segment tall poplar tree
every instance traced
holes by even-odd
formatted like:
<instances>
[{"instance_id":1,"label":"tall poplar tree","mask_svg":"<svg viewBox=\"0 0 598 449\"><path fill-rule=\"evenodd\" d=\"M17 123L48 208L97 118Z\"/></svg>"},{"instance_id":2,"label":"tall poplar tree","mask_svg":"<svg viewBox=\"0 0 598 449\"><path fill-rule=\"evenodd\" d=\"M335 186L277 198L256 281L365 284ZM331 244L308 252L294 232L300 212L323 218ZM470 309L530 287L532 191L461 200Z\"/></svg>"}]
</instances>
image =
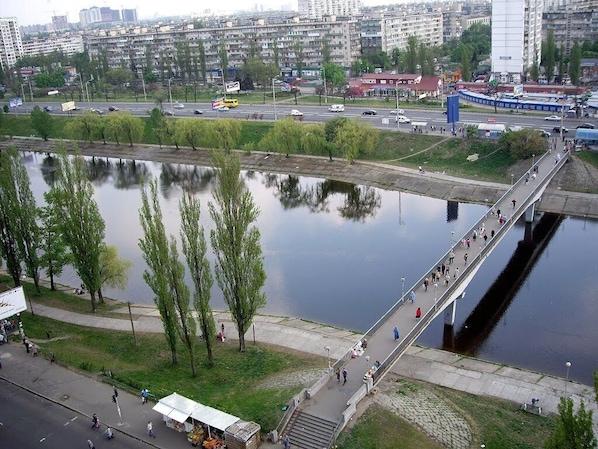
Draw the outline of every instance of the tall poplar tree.
<instances>
[{"instance_id":1,"label":"tall poplar tree","mask_svg":"<svg viewBox=\"0 0 598 449\"><path fill-rule=\"evenodd\" d=\"M191 275L194 284L193 299L194 307L198 314L199 323L207 353L209 366L214 366L213 346L215 334L215 323L210 305L211 291L213 280L207 255L207 246L203 226L200 225L200 200L195 198L187 191L182 197L179 203L179 207L181 218L181 227L180 234L182 242L182 247Z\"/></svg>"},{"instance_id":2,"label":"tall poplar tree","mask_svg":"<svg viewBox=\"0 0 598 449\"><path fill-rule=\"evenodd\" d=\"M163 218L158 199L157 181L149 181L149 197L145 186L142 190L142 207L140 211L140 220L144 234L143 238L138 241L144 259L148 267L143 273L143 277L146 283L155 294L154 301L160 314L165 332L165 336L171 351L172 363L177 364L177 353L176 349L178 326L174 301L170 289L165 269L169 262L169 254L168 241L163 223Z\"/></svg>"},{"instance_id":3,"label":"tall poplar tree","mask_svg":"<svg viewBox=\"0 0 598 449\"><path fill-rule=\"evenodd\" d=\"M543 42L542 47L542 59L541 63L544 68L544 72L546 77L549 84L551 83L554 76L555 65L556 57L556 46L554 38L554 31L551 29L548 30L547 40Z\"/></svg>"},{"instance_id":4,"label":"tall poplar tree","mask_svg":"<svg viewBox=\"0 0 598 449\"><path fill-rule=\"evenodd\" d=\"M92 313L97 311L96 294L101 285L100 268L100 253L104 245L105 233L105 224L94 198L94 189L86 174L85 160L79 156L76 147L74 156L69 157L63 145L58 152L56 180L50 191L45 194L46 202L51 205L60 225L60 230L72 255L73 267L87 288L91 298Z\"/></svg>"},{"instance_id":5,"label":"tall poplar tree","mask_svg":"<svg viewBox=\"0 0 598 449\"><path fill-rule=\"evenodd\" d=\"M237 155L218 152L213 152L213 161L216 174L216 180L212 191L214 202L209 202L208 207L215 227L210 233L211 246L215 254L215 273L217 282L223 293L224 300L230 311L237 328L239 340L239 351L245 351L245 334L249 329L257 310L266 305L266 296L261 290L265 283L266 275L263 266L263 259L260 241L260 232L254 224L258 218L259 210L240 176L240 162Z\"/></svg>"},{"instance_id":6,"label":"tall poplar tree","mask_svg":"<svg viewBox=\"0 0 598 449\"><path fill-rule=\"evenodd\" d=\"M64 267L70 263L70 258L65 241L60 230L60 225L56 216L50 206L45 206L40 210L41 226L41 247L42 253L40 259L42 269L45 269L46 275L50 281L50 286L51 290L55 290L55 277L61 275Z\"/></svg>"}]
</instances>

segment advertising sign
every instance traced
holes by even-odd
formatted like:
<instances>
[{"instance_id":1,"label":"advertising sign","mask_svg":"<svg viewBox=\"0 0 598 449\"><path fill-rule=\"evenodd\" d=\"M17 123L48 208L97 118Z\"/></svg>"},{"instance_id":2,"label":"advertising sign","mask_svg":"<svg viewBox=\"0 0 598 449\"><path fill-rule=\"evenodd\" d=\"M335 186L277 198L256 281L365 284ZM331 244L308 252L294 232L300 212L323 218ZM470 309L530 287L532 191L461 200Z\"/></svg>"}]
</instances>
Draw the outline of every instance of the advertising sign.
<instances>
[{"instance_id":1,"label":"advertising sign","mask_svg":"<svg viewBox=\"0 0 598 449\"><path fill-rule=\"evenodd\" d=\"M66 102L61 104L61 108L62 112L66 112L71 111L76 109L76 106L74 101L69 101L71 102Z\"/></svg>"},{"instance_id":2,"label":"advertising sign","mask_svg":"<svg viewBox=\"0 0 598 449\"><path fill-rule=\"evenodd\" d=\"M513 91L514 96L519 97L523 96L523 85L521 84L514 86Z\"/></svg>"},{"instance_id":3,"label":"advertising sign","mask_svg":"<svg viewBox=\"0 0 598 449\"><path fill-rule=\"evenodd\" d=\"M459 113L459 95L451 95L447 97L447 102L446 100L447 110L447 123L455 123L460 120Z\"/></svg>"},{"instance_id":4,"label":"advertising sign","mask_svg":"<svg viewBox=\"0 0 598 449\"><path fill-rule=\"evenodd\" d=\"M226 89L226 93L238 92L240 89L240 82L227 82L225 87Z\"/></svg>"},{"instance_id":5,"label":"advertising sign","mask_svg":"<svg viewBox=\"0 0 598 449\"><path fill-rule=\"evenodd\" d=\"M0 294L0 319L6 319L16 314L24 311L27 309L23 290L23 286L10 290Z\"/></svg>"},{"instance_id":6,"label":"advertising sign","mask_svg":"<svg viewBox=\"0 0 598 449\"><path fill-rule=\"evenodd\" d=\"M10 108L13 108L18 107L23 105L22 97L21 99L20 97L18 98L9 99L9 100L8 104Z\"/></svg>"},{"instance_id":7,"label":"advertising sign","mask_svg":"<svg viewBox=\"0 0 598 449\"><path fill-rule=\"evenodd\" d=\"M215 110L225 106L225 98L223 97L219 97L221 98L213 99L211 102L211 106L212 110Z\"/></svg>"}]
</instances>

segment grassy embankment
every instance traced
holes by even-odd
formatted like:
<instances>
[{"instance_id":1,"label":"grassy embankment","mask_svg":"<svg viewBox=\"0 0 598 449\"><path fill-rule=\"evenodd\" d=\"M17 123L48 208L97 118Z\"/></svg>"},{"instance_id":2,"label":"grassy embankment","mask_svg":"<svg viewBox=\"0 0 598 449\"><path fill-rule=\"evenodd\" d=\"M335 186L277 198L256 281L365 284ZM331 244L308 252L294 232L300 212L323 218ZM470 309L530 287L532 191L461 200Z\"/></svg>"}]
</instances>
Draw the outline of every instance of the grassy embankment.
<instances>
[{"instance_id":1,"label":"grassy embankment","mask_svg":"<svg viewBox=\"0 0 598 449\"><path fill-rule=\"evenodd\" d=\"M179 347L179 364L172 365L170 352L162 335L137 334L137 347L131 333L85 328L23 313L23 322L28 336L40 345L40 352L46 356L51 352L55 353L59 363L106 378L108 372L112 373L111 382L117 381L121 388L127 388L135 394L143 387L147 387L158 397L168 395L173 391L241 417L258 422L266 432L274 428L282 415L282 406L302 387L271 388L259 389L257 385L268 385L268 380L274 376L324 366L326 359L250 342L245 353L240 355L233 340L215 347L216 367L207 367L205 350L202 344L198 345L199 375L195 378L191 377L188 359L183 348ZM425 385L457 411L470 425L477 448L481 442L492 448L538 448L550 432L555 420L542 418L519 411L516 404L467 394L429 385ZM387 448L399 449L440 448L438 443L398 416L378 406L371 406L353 428L343 432L339 441L339 449L366 448L370 449ZM90 306L88 301L70 293L42 288L41 296L36 296L32 285L24 283L25 295L36 303L70 310L80 313L89 313ZM112 311L124 305L110 301L99 307L99 315L127 317ZM11 279L5 276L0 280L8 285ZM49 331L52 339L48 341L45 333Z\"/></svg>"},{"instance_id":2,"label":"grassy embankment","mask_svg":"<svg viewBox=\"0 0 598 449\"><path fill-rule=\"evenodd\" d=\"M501 151L497 151L493 143L475 140L466 140L445 136L381 130L379 144L373 153L360 156L362 160L382 162L415 168L421 165L429 171L438 171L457 176L509 183L509 166L516 162L511 156ZM239 147L242 148L249 143L257 146L260 140L273 126L273 122L242 120L242 133ZM2 131L5 135L26 136L35 135L28 116L5 115L3 119ZM51 138L67 138L64 132L64 125L71 118L54 116L54 127ZM142 143L153 144L157 143L148 118L144 117L145 128ZM468 161L467 157L475 153L480 157L475 161Z\"/></svg>"}]
</instances>

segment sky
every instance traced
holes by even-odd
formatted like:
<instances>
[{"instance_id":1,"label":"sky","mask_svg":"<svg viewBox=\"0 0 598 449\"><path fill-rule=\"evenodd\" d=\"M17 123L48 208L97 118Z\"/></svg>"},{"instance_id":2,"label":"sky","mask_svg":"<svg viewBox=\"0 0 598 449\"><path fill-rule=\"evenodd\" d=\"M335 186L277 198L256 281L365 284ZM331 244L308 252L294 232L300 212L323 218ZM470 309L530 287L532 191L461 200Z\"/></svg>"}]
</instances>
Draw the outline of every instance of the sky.
<instances>
[{"instance_id":1,"label":"sky","mask_svg":"<svg viewBox=\"0 0 598 449\"><path fill-rule=\"evenodd\" d=\"M147 19L155 17L180 15L203 14L211 7L210 2L182 0L171 2L163 0L50 0L0 0L0 17L17 17L19 25L30 25L50 23L53 15L68 15L69 22L79 22L79 10L94 7L109 7L113 9L137 9L139 19ZM270 0L248 1L238 0L229 0L224 4L228 12L244 9L256 9L248 5L262 4L264 10L279 8L286 3L292 5L293 9L297 8L297 0L284 0L280 1Z\"/></svg>"}]
</instances>

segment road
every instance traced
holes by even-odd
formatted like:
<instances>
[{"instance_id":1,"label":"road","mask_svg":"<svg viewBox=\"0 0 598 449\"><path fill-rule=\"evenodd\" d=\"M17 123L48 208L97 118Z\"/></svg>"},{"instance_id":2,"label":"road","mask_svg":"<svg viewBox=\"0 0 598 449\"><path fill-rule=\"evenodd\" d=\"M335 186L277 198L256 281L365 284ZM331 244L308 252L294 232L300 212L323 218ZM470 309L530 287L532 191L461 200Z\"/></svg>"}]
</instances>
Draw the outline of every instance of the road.
<instances>
[{"instance_id":1,"label":"road","mask_svg":"<svg viewBox=\"0 0 598 449\"><path fill-rule=\"evenodd\" d=\"M195 117L222 118L226 117L247 118L254 114L263 120L270 121L290 115L292 109L296 109L302 112L305 120L312 122L324 122L338 116L342 116L350 118L359 118L381 129L397 129L397 125L393 117L389 113L393 104L384 104L389 108L376 108L377 115L361 115L369 107L353 106L348 101L344 112L331 112L327 110L332 103L332 100L321 106L295 105L292 99L277 103L275 108L268 98L269 104L248 104L241 102L239 106L226 111L212 111L209 103L184 103L184 109L172 109L176 117ZM460 111L460 120L458 125L468 124L493 123L529 128L542 129L552 133L554 127L560 126L560 122L543 120L550 114L529 115L507 114L503 113L495 114L493 108L483 112L470 112ZM105 114L109 114L108 106L116 106L122 111L129 111L134 115L147 116L155 105L149 102L94 102L86 103L80 102L80 111L73 111L72 114L77 114L84 110L91 108L102 110ZM446 117L441 111L429 111L421 109L407 109L404 114L413 122L425 122L429 126L434 124L437 128L450 126L446 121ZM53 115L65 115L57 103L45 102L27 102L16 112L21 113L29 113L35 105L42 107L48 105L53 105ZM563 126L569 129L569 135L573 137L575 128L580 124L586 122L594 122L590 119L579 119L563 118ZM398 129L403 131L410 129L410 124L400 124ZM171 111L170 103L163 103L163 109ZM193 114L196 109L202 110L202 115Z\"/></svg>"},{"instance_id":2,"label":"road","mask_svg":"<svg viewBox=\"0 0 598 449\"><path fill-rule=\"evenodd\" d=\"M149 445L116 431L116 437L109 441L104 438L105 425L100 429L91 429L91 422L89 418L59 405L41 398L4 381L0 381L0 402L2 406L0 410L0 447L8 449L13 448L17 449L43 448L80 449L87 448L87 440L91 439L97 449L102 449L109 446L114 449L147 449Z\"/></svg>"}]
</instances>

